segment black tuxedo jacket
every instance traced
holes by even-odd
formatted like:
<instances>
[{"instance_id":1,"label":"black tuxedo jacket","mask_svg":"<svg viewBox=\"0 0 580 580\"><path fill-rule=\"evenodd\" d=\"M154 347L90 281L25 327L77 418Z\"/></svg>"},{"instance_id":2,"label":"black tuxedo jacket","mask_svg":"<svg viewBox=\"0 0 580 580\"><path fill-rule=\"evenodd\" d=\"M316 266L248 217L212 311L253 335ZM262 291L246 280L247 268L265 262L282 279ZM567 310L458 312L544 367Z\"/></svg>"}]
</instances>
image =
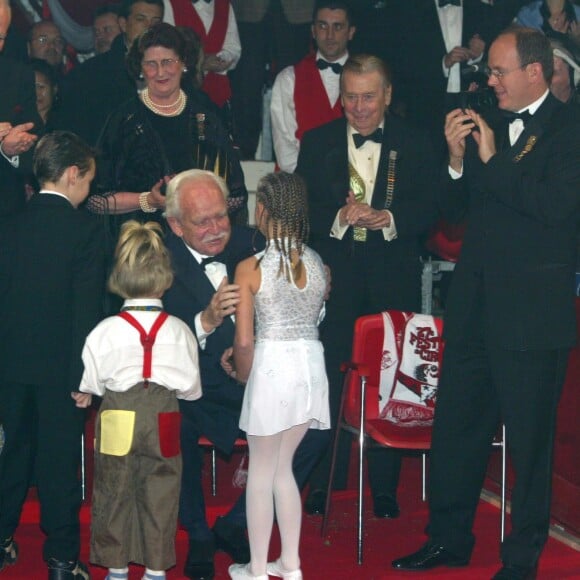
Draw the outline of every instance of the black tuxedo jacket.
<instances>
[{"instance_id":1,"label":"black tuxedo jacket","mask_svg":"<svg viewBox=\"0 0 580 580\"><path fill-rule=\"evenodd\" d=\"M61 92L61 103L58 113L53 120L53 124L58 128L70 130L76 133L90 144L95 146L110 113L123 103L137 94L136 84L128 74L125 62L126 51L124 34L120 34L114 40L110 50L94 57L81 64L64 77Z\"/></svg>"},{"instance_id":2,"label":"black tuxedo jacket","mask_svg":"<svg viewBox=\"0 0 580 580\"><path fill-rule=\"evenodd\" d=\"M460 340L469 334L472 313L483 302L485 306L485 330L496 345L515 350L564 348L573 344L576 337L574 290L578 226L580 215L580 114L578 108L563 105L550 94L527 124L523 133L513 147L509 146L506 123L496 129L496 141L500 150L485 166L479 159L474 141L468 138L463 177L452 181L446 167L443 173L442 206L448 218L457 220L466 214L468 223L461 254L449 293L445 317L446 340Z\"/></svg>"},{"instance_id":3,"label":"black tuxedo jacket","mask_svg":"<svg viewBox=\"0 0 580 580\"><path fill-rule=\"evenodd\" d=\"M2 87L0 91L0 122L10 122L13 126L26 122L35 122L36 128L40 127L40 121L37 114L33 72L26 65L3 56L0 53L0 79L2 79ZM18 171L2 156L0 156L0 220L21 209L25 206L24 179L31 169L32 150L26 154L21 156Z\"/></svg>"},{"instance_id":4,"label":"black tuxedo jacket","mask_svg":"<svg viewBox=\"0 0 580 580\"><path fill-rule=\"evenodd\" d=\"M406 0L400 5L401 17L400 21L409 25L400 27L399 45L405 47L401 52L401 57L394 65L396 69L398 81L394 90L400 93L399 97L407 106L409 118L417 122L430 122L434 115L441 116L445 109L445 96L448 79L443 75L442 60L447 52L434 0ZM492 39L492 8L478 0L463 0L462 46L466 47L473 34L479 34L486 42L486 51ZM462 88L467 88L469 79L465 76ZM440 118L441 129L443 124Z\"/></svg>"},{"instance_id":5,"label":"black tuxedo jacket","mask_svg":"<svg viewBox=\"0 0 580 580\"><path fill-rule=\"evenodd\" d=\"M235 326L229 316L206 340L205 349L199 349L199 361L203 395L200 400L189 402L180 402L182 411L190 416L199 427L200 431L225 452L229 452L239 432L238 425L243 393L243 386L228 377L221 367L220 359L224 351L233 345ZM175 276L172 287L165 294L163 300L166 310L186 322L195 334L195 316L207 307L215 291L201 266L194 258L181 238L169 233L166 242L171 253ZM232 282L236 265L242 260L264 247L262 238L254 235L254 231L244 227L233 227L232 236L222 256L228 272L228 276Z\"/></svg>"},{"instance_id":6,"label":"black tuxedo jacket","mask_svg":"<svg viewBox=\"0 0 580 580\"><path fill-rule=\"evenodd\" d=\"M437 169L431 144L425 133L410 126L397 116L387 115L385 119L381 154L372 201L373 208L381 209L385 206L389 151L397 151L393 197L389 210L394 216L398 238L389 242L385 241L382 231L369 231L365 251L369 266L365 273L369 286L390 297L387 301L391 308L418 309L417 299L420 288L420 255L422 251L422 236L435 221L437 213L436 205ZM330 230L338 211L346 202L349 190L347 123L346 118L341 118L305 133L301 146L296 172L304 178L308 186L311 233L311 245L331 268L334 283L330 301L337 297L340 290L335 283L340 280L338 273L355 271L355 259L351 227L341 240L330 237Z\"/></svg>"},{"instance_id":7,"label":"black tuxedo jacket","mask_svg":"<svg viewBox=\"0 0 580 580\"><path fill-rule=\"evenodd\" d=\"M4 381L53 387L61 385L66 391L78 390L82 373L81 353L85 338L100 319L105 278L102 227L94 217L83 210L75 210L67 200L55 195L37 194L30 201L26 209L6 222L0 232L0 361L0 374Z\"/></svg>"}]
</instances>

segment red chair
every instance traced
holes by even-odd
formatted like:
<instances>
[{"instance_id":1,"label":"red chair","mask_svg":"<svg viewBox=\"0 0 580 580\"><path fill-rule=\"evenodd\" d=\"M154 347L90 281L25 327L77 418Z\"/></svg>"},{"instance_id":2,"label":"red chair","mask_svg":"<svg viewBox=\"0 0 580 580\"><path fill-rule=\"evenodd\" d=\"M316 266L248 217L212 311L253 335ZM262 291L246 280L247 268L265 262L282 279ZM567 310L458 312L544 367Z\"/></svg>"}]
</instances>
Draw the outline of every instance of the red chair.
<instances>
[{"instance_id":1,"label":"red chair","mask_svg":"<svg viewBox=\"0 0 580 580\"><path fill-rule=\"evenodd\" d=\"M198 441L198 445L209 450L211 454L211 493L214 498L217 494L217 454L216 449L212 441L202 435ZM241 438L237 438L234 444L234 448L238 448L247 447L247 441Z\"/></svg>"},{"instance_id":2,"label":"red chair","mask_svg":"<svg viewBox=\"0 0 580 580\"><path fill-rule=\"evenodd\" d=\"M337 444L340 430L344 429L357 436L359 446L357 560L361 565L363 557L363 478L364 450L371 445L427 452L431 445L432 420L434 411L437 384L443 351L442 320L433 316L396 311L389 311L357 318L354 331L352 361L342 365L342 370L346 372L338 423L334 443L326 506L321 535L326 536L330 513ZM502 448L501 538L503 540L505 520L505 482L506 466L505 431L500 438L493 445ZM423 459L423 499L425 499L425 453Z\"/></svg>"}]
</instances>

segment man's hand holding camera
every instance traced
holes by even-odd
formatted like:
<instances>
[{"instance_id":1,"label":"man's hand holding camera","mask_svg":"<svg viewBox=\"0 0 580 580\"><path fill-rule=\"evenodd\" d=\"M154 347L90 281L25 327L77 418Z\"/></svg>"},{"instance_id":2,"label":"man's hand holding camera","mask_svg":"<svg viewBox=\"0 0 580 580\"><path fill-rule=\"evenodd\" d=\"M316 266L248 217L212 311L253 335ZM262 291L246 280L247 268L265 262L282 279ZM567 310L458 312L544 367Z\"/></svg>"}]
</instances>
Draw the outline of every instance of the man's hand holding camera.
<instances>
[{"instance_id":1,"label":"man's hand holding camera","mask_svg":"<svg viewBox=\"0 0 580 580\"><path fill-rule=\"evenodd\" d=\"M445 126L445 135L449 151L449 166L458 173L462 173L463 160L465 153L465 140L468 135L472 135L478 147L479 156L483 163L487 163L491 157L496 154L496 150L494 137L494 133L482 116L473 110L454 109L446 115Z\"/></svg>"},{"instance_id":2,"label":"man's hand holding camera","mask_svg":"<svg viewBox=\"0 0 580 580\"><path fill-rule=\"evenodd\" d=\"M449 69L455 64L478 59L483 53L485 49L485 42L477 33L470 38L468 47L456 46L444 56L444 64L447 69Z\"/></svg>"}]
</instances>

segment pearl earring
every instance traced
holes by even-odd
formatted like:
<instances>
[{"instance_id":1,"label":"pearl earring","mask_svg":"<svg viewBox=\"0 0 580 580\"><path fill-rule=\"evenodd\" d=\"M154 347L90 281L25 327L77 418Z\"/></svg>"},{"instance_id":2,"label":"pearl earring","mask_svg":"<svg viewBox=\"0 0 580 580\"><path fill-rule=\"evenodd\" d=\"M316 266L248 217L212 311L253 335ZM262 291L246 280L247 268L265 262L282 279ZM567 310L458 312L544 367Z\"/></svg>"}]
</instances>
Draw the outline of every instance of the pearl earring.
<instances>
[{"instance_id":1,"label":"pearl earring","mask_svg":"<svg viewBox=\"0 0 580 580\"><path fill-rule=\"evenodd\" d=\"M144 76L142 71L139 75L139 79L142 80L144 79Z\"/></svg>"},{"instance_id":2,"label":"pearl earring","mask_svg":"<svg viewBox=\"0 0 580 580\"><path fill-rule=\"evenodd\" d=\"M187 67L184 67L183 69L183 73L187 73L188 71Z\"/></svg>"}]
</instances>

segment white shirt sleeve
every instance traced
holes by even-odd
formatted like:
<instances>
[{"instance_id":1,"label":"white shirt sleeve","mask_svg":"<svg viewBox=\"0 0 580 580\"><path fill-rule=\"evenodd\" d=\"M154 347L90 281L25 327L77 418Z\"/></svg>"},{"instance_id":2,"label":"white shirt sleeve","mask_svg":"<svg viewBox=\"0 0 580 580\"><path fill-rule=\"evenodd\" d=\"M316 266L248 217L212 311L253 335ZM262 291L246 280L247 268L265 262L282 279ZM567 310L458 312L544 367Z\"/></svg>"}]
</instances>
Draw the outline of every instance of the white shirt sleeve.
<instances>
[{"instance_id":1,"label":"white shirt sleeve","mask_svg":"<svg viewBox=\"0 0 580 580\"><path fill-rule=\"evenodd\" d=\"M82 358L84 366L84 370L79 389L79 391L102 397L106 390L103 382L99 380L98 365L90 345L91 335L89 335L86 340L82 353Z\"/></svg>"},{"instance_id":2,"label":"white shirt sleeve","mask_svg":"<svg viewBox=\"0 0 580 580\"><path fill-rule=\"evenodd\" d=\"M282 70L277 76L273 85L270 111L271 117L274 149L278 165L282 171L293 172L296 168L300 145L295 133L298 129L294 99L295 79L295 73L293 65Z\"/></svg>"},{"instance_id":3,"label":"white shirt sleeve","mask_svg":"<svg viewBox=\"0 0 580 580\"><path fill-rule=\"evenodd\" d=\"M230 3L229 10L228 25L222 49L218 53L219 57L226 61L231 62L227 70L233 70L237 65L241 56L242 49L238 30L237 23L233 9ZM226 74L226 71L225 71L220 74Z\"/></svg>"},{"instance_id":4,"label":"white shirt sleeve","mask_svg":"<svg viewBox=\"0 0 580 580\"><path fill-rule=\"evenodd\" d=\"M206 332L203 327L201 320L201 312L195 316L194 321L195 327L195 331L200 350L205 350L206 343L206 339L215 331L215 329L210 331L211 332Z\"/></svg>"},{"instance_id":5,"label":"white shirt sleeve","mask_svg":"<svg viewBox=\"0 0 580 580\"><path fill-rule=\"evenodd\" d=\"M20 159L19 155L12 156L10 157L5 154L2 147L2 145L0 142L0 153L16 170L19 166L19 163Z\"/></svg>"}]
</instances>

